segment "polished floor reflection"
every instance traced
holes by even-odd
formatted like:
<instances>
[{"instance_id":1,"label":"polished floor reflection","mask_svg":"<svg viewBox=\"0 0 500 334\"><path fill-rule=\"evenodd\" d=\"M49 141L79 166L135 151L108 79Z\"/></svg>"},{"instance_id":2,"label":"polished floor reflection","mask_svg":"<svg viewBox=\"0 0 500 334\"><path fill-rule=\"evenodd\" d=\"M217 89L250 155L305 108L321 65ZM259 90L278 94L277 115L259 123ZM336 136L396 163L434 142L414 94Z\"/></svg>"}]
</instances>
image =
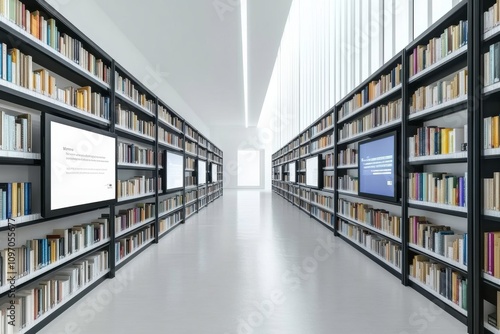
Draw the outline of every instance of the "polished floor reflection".
<instances>
[{"instance_id":1,"label":"polished floor reflection","mask_svg":"<svg viewBox=\"0 0 500 334\"><path fill-rule=\"evenodd\" d=\"M105 281L40 332L53 334L74 333L162 333L185 334L334 334L412 334L416 333L455 334L466 333L466 327L416 292L404 286L393 276L340 239L332 237L331 232L277 195L267 192L226 190L224 196L200 212L118 271L115 279Z\"/></svg>"}]
</instances>

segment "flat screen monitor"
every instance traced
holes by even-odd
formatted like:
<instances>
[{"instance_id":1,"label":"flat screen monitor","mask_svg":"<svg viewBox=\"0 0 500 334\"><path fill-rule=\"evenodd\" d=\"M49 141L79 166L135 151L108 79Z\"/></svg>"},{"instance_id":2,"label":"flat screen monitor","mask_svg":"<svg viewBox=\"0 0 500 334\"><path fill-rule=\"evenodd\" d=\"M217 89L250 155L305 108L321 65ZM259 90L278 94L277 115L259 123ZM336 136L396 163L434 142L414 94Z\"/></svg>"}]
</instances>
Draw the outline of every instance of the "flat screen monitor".
<instances>
[{"instance_id":1,"label":"flat screen monitor","mask_svg":"<svg viewBox=\"0 0 500 334\"><path fill-rule=\"evenodd\" d=\"M200 160L198 160L198 185L202 185L206 183L206 161Z\"/></svg>"},{"instance_id":2,"label":"flat screen monitor","mask_svg":"<svg viewBox=\"0 0 500 334\"><path fill-rule=\"evenodd\" d=\"M322 179L321 181L322 176L320 162L321 164L321 161L318 155L314 156L306 159L306 186L308 186L314 188L320 188Z\"/></svg>"},{"instance_id":3,"label":"flat screen monitor","mask_svg":"<svg viewBox=\"0 0 500 334\"><path fill-rule=\"evenodd\" d=\"M391 133L364 141L359 144L359 168L358 172L359 178L359 194L363 196L393 201L397 201L397 183L396 174L397 166L396 162L397 152L397 132L391 132Z\"/></svg>"},{"instance_id":4,"label":"flat screen monitor","mask_svg":"<svg viewBox=\"0 0 500 334\"><path fill-rule=\"evenodd\" d=\"M42 145L45 155L42 164L43 171L42 188L42 213L44 217L55 217L80 211L103 207L116 202L116 137L112 134L103 130L51 115L42 113Z\"/></svg>"},{"instance_id":5,"label":"flat screen monitor","mask_svg":"<svg viewBox=\"0 0 500 334\"><path fill-rule=\"evenodd\" d=\"M218 182L218 165L214 163L212 163L211 166L211 182L213 183Z\"/></svg>"},{"instance_id":6,"label":"flat screen monitor","mask_svg":"<svg viewBox=\"0 0 500 334\"><path fill-rule=\"evenodd\" d=\"M183 187L184 176L184 172L183 161L184 157L179 154L167 151L166 160L166 184L167 190L171 190L181 188Z\"/></svg>"},{"instance_id":7,"label":"flat screen monitor","mask_svg":"<svg viewBox=\"0 0 500 334\"><path fill-rule=\"evenodd\" d=\"M295 183L296 181L296 164L297 163L293 162L289 164L289 178L290 182Z\"/></svg>"}]
</instances>

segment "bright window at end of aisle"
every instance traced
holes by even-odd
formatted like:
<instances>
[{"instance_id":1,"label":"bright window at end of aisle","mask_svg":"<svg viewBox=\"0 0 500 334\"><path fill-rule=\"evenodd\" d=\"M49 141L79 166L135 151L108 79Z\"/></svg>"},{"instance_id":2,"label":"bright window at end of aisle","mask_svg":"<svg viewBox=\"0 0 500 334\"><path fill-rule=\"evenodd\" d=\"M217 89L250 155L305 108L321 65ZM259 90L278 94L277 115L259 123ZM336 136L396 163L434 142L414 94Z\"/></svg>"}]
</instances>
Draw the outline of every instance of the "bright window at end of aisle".
<instances>
[{"instance_id":1,"label":"bright window at end of aisle","mask_svg":"<svg viewBox=\"0 0 500 334\"><path fill-rule=\"evenodd\" d=\"M238 150L238 187L261 187L261 167L260 150Z\"/></svg>"}]
</instances>

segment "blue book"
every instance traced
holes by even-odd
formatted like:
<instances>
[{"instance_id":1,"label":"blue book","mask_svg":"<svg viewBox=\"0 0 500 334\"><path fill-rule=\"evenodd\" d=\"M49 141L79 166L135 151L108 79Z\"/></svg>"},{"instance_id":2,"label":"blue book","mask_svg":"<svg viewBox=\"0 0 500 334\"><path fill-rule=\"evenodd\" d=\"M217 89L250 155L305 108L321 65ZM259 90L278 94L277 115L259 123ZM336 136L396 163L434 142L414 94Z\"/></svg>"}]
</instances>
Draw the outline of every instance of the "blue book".
<instances>
[{"instance_id":1,"label":"blue book","mask_svg":"<svg viewBox=\"0 0 500 334\"><path fill-rule=\"evenodd\" d=\"M12 56L9 54L7 54L7 81L12 82Z\"/></svg>"},{"instance_id":2,"label":"blue book","mask_svg":"<svg viewBox=\"0 0 500 334\"><path fill-rule=\"evenodd\" d=\"M30 183L27 183L28 187L28 205L27 204L28 210L28 214L32 214L32 183L28 182Z\"/></svg>"},{"instance_id":3,"label":"blue book","mask_svg":"<svg viewBox=\"0 0 500 334\"><path fill-rule=\"evenodd\" d=\"M28 182L25 182L24 185L24 194L23 192L24 200L24 214L25 216L28 215Z\"/></svg>"},{"instance_id":4,"label":"blue book","mask_svg":"<svg viewBox=\"0 0 500 334\"><path fill-rule=\"evenodd\" d=\"M50 259L50 247L48 241L48 239L44 239L44 246L45 250L44 254L45 258L45 265L49 265Z\"/></svg>"},{"instance_id":5,"label":"blue book","mask_svg":"<svg viewBox=\"0 0 500 334\"><path fill-rule=\"evenodd\" d=\"M464 265L468 266L467 265L468 247L468 235L466 232L464 235L464 243L463 250L464 254L463 257L464 261Z\"/></svg>"},{"instance_id":6,"label":"blue book","mask_svg":"<svg viewBox=\"0 0 500 334\"><path fill-rule=\"evenodd\" d=\"M7 208L7 219L10 219L12 216L12 207L11 203L12 197L12 185L11 183L7 183L7 194L6 199L7 197L7 204L6 202Z\"/></svg>"},{"instance_id":7,"label":"blue book","mask_svg":"<svg viewBox=\"0 0 500 334\"><path fill-rule=\"evenodd\" d=\"M2 191L2 220L6 220L7 218L7 193L6 191Z\"/></svg>"}]
</instances>

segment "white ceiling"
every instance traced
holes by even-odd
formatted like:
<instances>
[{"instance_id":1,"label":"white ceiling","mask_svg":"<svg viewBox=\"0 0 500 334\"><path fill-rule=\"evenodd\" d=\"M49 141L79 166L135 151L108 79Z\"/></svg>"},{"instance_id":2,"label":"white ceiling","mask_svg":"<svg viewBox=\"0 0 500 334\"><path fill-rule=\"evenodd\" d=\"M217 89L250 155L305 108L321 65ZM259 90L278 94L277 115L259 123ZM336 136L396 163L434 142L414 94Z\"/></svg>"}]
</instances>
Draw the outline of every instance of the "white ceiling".
<instances>
[{"instance_id":1,"label":"white ceiling","mask_svg":"<svg viewBox=\"0 0 500 334\"><path fill-rule=\"evenodd\" d=\"M210 128L216 125L228 125L245 126L243 85L240 10L239 0L142 0L138 6L137 1L129 0L95 1L126 36L130 39L149 61L153 65L168 73L167 81ZM292 0L248 0L249 126L257 125Z\"/></svg>"}]
</instances>

